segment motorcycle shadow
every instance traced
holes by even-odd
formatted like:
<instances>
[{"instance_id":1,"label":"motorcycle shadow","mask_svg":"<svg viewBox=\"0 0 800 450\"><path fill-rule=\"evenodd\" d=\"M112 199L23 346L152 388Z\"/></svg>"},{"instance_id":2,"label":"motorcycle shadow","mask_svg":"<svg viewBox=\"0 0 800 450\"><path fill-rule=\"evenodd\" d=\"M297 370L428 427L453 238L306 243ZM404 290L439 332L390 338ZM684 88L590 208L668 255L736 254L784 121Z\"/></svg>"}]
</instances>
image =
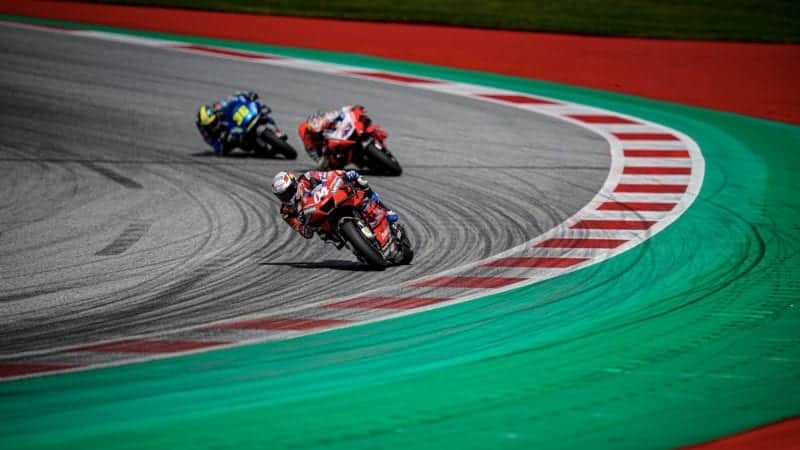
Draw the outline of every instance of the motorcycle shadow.
<instances>
[{"instance_id":1,"label":"motorcycle shadow","mask_svg":"<svg viewBox=\"0 0 800 450\"><path fill-rule=\"evenodd\" d=\"M399 175L390 174L383 171L366 168L355 168L361 175L371 177L387 177L394 178ZM348 169L353 166L347 166Z\"/></svg>"},{"instance_id":2,"label":"motorcycle shadow","mask_svg":"<svg viewBox=\"0 0 800 450\"><path fill-rule=\"evenodd\" d=\"M286 266L299 269L328 269L348 271L375 271L376 269L364 264L358 262L345 260L323 260L325 261L313 262L263 262L259 265L270 266Z\"/></svg>"},{"instance_id":3,"label":"motorcycle shadow","mask_svg":"<svg viewBox=\"0 0 800 450\"><path fill-rule=\"evenodd\" d=\"M218 156L210 151L201 152L191 153L190 156L195 157L206 157L226 159L257 159L280 160L288 160L281 155L267 155L255 153L247 152L243 152L235 151L224 156Z\"/></svg>"}]
</instances>

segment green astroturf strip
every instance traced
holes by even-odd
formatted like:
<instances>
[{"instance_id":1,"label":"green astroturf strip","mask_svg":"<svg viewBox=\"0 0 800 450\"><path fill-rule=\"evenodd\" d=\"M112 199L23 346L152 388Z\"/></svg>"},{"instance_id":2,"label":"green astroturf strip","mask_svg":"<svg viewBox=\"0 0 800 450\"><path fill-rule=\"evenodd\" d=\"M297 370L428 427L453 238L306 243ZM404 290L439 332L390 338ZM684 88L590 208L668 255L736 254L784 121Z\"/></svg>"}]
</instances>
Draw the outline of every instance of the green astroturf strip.
<instances>
[{"instance_id":1,"label":"green astroturf strip","mask_svg":"<svg viewBox=\"0 0 800 450\"><path fill-rule=\"evenodd\" d=\"M286 341L256 345L110 369L0 383L0 449L70 449L315 448L336 449L387 448L493 448L624 449L671 448L713 438L800 413L800 169L800 127L707 110L543 82L350 55L142 33L125 32L295 56L487 85L592 105L641 117L682 131L697 140L706 159L706 177L700 197L683 217L645 244L604 263L542 283L423 314Z\"/></svg>"}]
</instances>

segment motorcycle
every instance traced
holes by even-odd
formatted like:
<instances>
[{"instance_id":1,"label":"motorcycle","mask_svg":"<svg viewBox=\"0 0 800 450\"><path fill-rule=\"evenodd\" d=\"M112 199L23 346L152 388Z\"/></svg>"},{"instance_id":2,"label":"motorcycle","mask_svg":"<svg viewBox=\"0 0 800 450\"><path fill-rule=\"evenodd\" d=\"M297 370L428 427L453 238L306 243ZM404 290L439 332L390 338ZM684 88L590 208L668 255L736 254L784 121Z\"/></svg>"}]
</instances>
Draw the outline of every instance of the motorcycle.
<instances>
[{"instance_id":1,"label":"motorcycle","mask_svg":"<svg viewBox=\"0 0 800 450\"><path fill-rule=\"evenodd\" d=\"M241 148L246 151L253 152L258 155L271 157L281 153L285 159L297 159L297 151L287 142L288 136L279 129L275 121L269 114L271 110L266 106L262 106L258 100L251 101L243 98L236 98L223 109L221 116L222 123L234 136L240 135Z\"/></svg>"},{"instance_id":2,"label":"motorcycle","mask_svg":"<svg viewBox=\"0 0 800 450\"><path fill-rule=\"evenodd\" d=\"M360 168L368 168L374 173L396 176L402 175L402 168L397 160L386 146L385 141L387 134L371 121L364 111L363 107L355 106L337 124L336 129L325 132L326 146L321 157L327 159L329 169L343 169L347 164L352 164Z\"/></svg>"},{"instance_id":3,"label":"motorcycle","mask_svg":"<svg viewBox=\"0 0 800 450\"><path fill-rule=\"evenodd\" d=\"M362 262L378 269L382 269L388 266L409 264L413 258L414 254L409 237L402 225L396 222L390 223L387 218L386 211L378 202L367 199L365 191L356 188L342 177L330 177L303 196L302 210L308 225L318 229L322 238L335 244L338 249L346 247ZM374 218L371 223L362 215L361 205L369 201L367 208L374 208L371 212Z\"/></svg>"}]
</instances>

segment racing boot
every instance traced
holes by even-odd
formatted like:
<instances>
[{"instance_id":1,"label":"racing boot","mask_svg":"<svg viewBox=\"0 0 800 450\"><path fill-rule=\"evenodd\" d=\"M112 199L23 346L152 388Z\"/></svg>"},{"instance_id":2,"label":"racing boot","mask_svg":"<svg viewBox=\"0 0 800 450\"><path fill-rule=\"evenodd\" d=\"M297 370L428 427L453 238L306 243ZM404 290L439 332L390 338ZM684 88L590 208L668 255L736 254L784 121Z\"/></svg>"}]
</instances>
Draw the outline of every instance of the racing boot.
<instances>
[{"instance_id":1,"label":"racing boot","mask_svg":"<svg viewBox=\"0 0 800 450\"><path fill-rule=\"evenodd\" d=\"M397 222L398 218L397 214L392 210L386 207L380 200L376 192L372 192L370 189L371 195L365 197L364 203L362 206L362 213L364 218L368 220L371 226L374 226L380 218L382 214L386 214L387 221L391 224Z\"/></svg>"},{"instance_id":2,"label":"racing boot","mask_svg":"<svg viewBox=\"0 0 800 450\"><path fill-rule=\"evenodd\" d=\"M361 209L368 209L370 205L366 203L375 204L385 211L387 216L388 223L395 223L398 219L397 214L392 210L382 203L377 193L372 190L367 180L355 171L348 171L346 177L359 186L363 191L365 195L364 200L365 203Z\"/></svg>"},{"instance_id":3,"label":"racing boot","mask_svg":"<svg viewBox=\"0 0 800 450\"><path fill-rule=\"evenodd\" d=\"M377 203L380 207L386 211L386 216L389 223L394 223L398 221L398 216L393 210L389 208L384 204L382 202L379 197L377 193L372 192L370 197L372 202Z\"/></svg>"}]
</instances>

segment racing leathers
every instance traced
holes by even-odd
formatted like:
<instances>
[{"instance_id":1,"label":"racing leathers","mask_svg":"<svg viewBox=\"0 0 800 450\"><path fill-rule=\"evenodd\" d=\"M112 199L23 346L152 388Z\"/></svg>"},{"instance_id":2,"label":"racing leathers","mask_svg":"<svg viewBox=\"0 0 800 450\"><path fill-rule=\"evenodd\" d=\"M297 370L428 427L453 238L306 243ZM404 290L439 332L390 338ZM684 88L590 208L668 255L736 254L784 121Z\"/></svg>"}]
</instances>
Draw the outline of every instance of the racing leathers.
<instances>
[{"instance_id":1,"label":"racing leathers","mask_svg":"<svg viewBox=\"0 0 800 450\"><path fill-rule=\"evenodd\" d=\"M360 114L364 112L364 107L360 105L349 105L327 112L319 112L309 117L298 126L298 133L310 158L318 163L319 168L323 170L330 168L329 154L340 148L352 145L353 141L346 139L353 131L353 127L358 129L351 119L351 112L357 109Z\"/></svg>"},{"instance_id":2,"label":"racing leathers","mask_svg":"<svg viewBox=\"0 0 800 450\"><path fill-rule=\"evenodd\" d=\"M204 120L198 119L196 125L206 143L211 146L215 155L226 155L236 148L242 146L242 140L244 136L242 133L232 133L225 119L234 115L231 109L241 102L247 101L254 102L259 99L258 94L251 91L247 92L241 91L210 106L212 119L206 126L200 122L208 122L208 119ZM267 105L259 104L261 116L265 117L272 111Z\"/></svg>"},{"instance_id":3,"label":"racing leathers","mask_svg":"<svg viewBox=\"0 0 800 450\"><path fill-rule=\"evenodd\" d=\"M280 211L283 219L296 231L306 239L312 238L316 230L324 241L331 238L320 230L308 224L307 219L303 213L304 197L311 194L315 187L326 182L333 177L342 177L354 187L364 191L364 199L360 210L365 220L372 222L378 217L380 207L386 211L388 222L397 222L397 215L383 204L377 194L373 192L367 181L356 170L334 170L330 171L312 170L297 176L297 193L287 202L281 202Z\"/></svg>"}]
</instances>

